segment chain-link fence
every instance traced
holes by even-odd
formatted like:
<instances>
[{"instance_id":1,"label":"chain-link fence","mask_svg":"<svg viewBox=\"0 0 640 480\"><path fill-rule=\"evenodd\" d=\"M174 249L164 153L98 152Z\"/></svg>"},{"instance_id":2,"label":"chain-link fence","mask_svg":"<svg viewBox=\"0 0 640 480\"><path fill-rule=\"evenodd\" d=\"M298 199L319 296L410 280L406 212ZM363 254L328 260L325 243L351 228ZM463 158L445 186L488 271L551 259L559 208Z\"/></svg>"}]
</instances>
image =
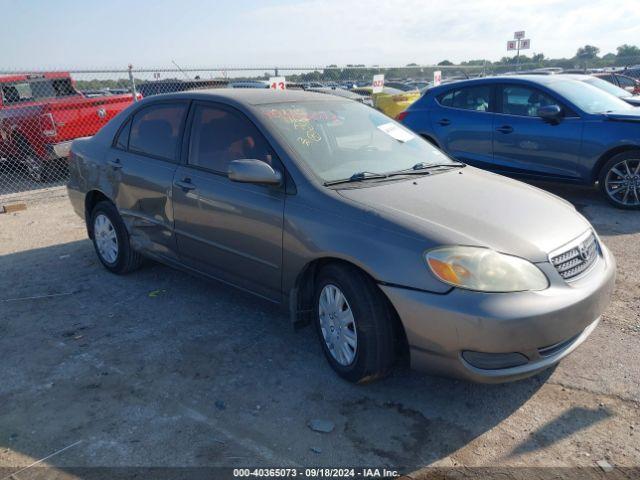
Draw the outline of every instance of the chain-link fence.
<instances>
[{"instance_id":1,"label":"chain-link fence","mask_svg":"<svg viewBox=\"0 0 640 480\"><path fill-rule=\"evenodd\" d=\"M71 143L75 138L92 136L116 114L139 98L180 91L214 88L281 88L283 80L287 89L304 89L353 99L370 105L393 117L406 108L434 83L434 72L442 71L442 82L505 73L514 70L514 65L480 64L390 67L357 65L317 67L289 67L135 69L20 72L0 72L0 199L15 195L27 196L65 184L67 177L67 160ZM372 94L372 79L379 74L385 75L383 93ZM640 77L640 66L627 69L623 74L636 78ZM517 67L522 71L537 66L522 64ZM541 70L537 73L555 73L550 68L548 72Z\"/></svg>"}]
</instances>

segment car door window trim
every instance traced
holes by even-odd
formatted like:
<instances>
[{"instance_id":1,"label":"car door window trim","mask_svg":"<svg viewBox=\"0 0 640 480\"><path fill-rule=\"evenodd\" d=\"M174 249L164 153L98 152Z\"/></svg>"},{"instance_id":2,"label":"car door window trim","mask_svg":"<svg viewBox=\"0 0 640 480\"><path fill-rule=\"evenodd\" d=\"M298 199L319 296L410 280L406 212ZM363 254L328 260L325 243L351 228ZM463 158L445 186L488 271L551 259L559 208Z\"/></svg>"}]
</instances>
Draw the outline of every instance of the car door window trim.
<instances>
[{"instance_id":1,"label":"car door window trim","mask_svg":"<svg viewBox=\"0 0 640 480\"><path fill-rule=\"evenodd\" d=\"M163 161L175 165L180 163L180 153L182 149L182 145L184 140L186 123L190 113L192 101L180 99L174 100L162 100L148 103L137 108L132 112L128 116L118 129L112 141L111 147L116 150L123 151L155 160ZM162 105L185 105L185 113L180 125L177 136L176 149L174 153L174 158L169 158L152 154L142 151L130 148L130 142L131 128L133 124L134 117L139 113L149 108L155 107ZM120 135L126 128L129 128L129 137L127 140L127 146L126 150L121 148L116 145Z\"/></svg>"},{"instance_id":2,"label":"car door window trim","mask_svg":"<svg viewBox=\"0 0 640 480\"><path fill-rule=\"evenodd\" d=\"M185 123L185 132L181 149L181 155L180 164L185 167L209 174L213 174L228 180L228 173L190 163L189 159L191 155L191 138L193 134L195 113L198 107L205 107L216 108L237 116L249 124L261 138L272 156L273 163L280 169L285 179L288 177L286 168L269 141L255 123L242 111L226 103L210 101L193 101ZM286 180L282 186L274 188L286 188Z\"/></svg>"}]
</instances>

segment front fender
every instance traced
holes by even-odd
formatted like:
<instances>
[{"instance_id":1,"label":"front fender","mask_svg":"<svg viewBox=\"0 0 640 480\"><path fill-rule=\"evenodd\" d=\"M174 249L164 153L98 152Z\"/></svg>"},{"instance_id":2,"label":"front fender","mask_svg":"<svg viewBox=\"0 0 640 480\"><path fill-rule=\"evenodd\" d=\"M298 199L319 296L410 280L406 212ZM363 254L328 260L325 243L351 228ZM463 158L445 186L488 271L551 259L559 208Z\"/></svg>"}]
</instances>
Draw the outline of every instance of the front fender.
<instances>
[{"instance_id":1,"label":"front fender","mask_svg":"<svg viewBox=\"0 0 640 480\"><path fill-rule=\"evenodd\" d=\"M316 208L295 198L287 199L285 207L285 218L283 236L283 270L282 289L286 294L296 287L297 278L309 263L319 259L331 258L345 261L355 265L367 273L377 282L417 289L440 294L447 293L451 288L438 280L431 274L423 257L424 250L429 246L425 240L418 237L385 227L384 222L374 223L365 212L361 212L345 203L340 214L331 208L323 209Z\"/></svg>"}]
</instances>

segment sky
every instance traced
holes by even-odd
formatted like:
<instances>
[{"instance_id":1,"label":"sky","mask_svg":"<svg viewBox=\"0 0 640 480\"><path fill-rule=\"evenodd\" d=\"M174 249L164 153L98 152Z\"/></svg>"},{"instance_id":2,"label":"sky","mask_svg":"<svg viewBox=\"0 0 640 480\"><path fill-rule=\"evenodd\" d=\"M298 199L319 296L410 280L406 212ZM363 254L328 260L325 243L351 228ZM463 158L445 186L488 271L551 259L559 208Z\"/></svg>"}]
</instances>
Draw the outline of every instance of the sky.
<instances>
[{"instance_id":1,"label":"sky","mask_svg":"<svg viewBox=\"0 0 640 480\"><path fill-rule=\"evenodd\" d=\"M506 55L506 43L516 30L525 30L532 47L528 53L543 53L549 57L572 57L578 47L588 43L598 46L604 55L623 43L640 44L640 0L522 0L513 2L489 0L389 0L385 2L368 0L218 0L0 0L2 27L0 31L0 71L24 70L125 68L130 62L137 68L164 68L173 66L172 61L185 68L259 66L318 66L353 63L399 66L409 63L432 64L445 59L455 62L478 58L497 60Z\"/></svg>"}]
</instances>

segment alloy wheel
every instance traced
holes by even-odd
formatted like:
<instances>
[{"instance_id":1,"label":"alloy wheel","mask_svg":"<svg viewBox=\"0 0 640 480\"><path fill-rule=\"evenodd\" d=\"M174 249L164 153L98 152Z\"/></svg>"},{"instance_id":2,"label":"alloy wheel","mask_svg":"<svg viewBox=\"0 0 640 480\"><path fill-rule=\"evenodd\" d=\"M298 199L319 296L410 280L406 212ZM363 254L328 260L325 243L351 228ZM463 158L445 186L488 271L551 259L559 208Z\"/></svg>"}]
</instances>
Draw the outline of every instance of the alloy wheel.
<instances>
[{"instance_id":1,"label":"alloy wheel","mask_svg":"<svg viewBox=\"0 0 640 480\"><path fill-rule=\"evenodd\" d=\"M326 345L333 358L342 366L347 366L353 363L356 357L357 349L357 334L355 320L352 310L343 292L336 286L332 284L326 284L321 292L319 299L319 316L320 326L323 338Z\"/></svg>"},{"instance_id":2,"label":"alloy wheel","mask_svg":"<svg viewBox=\"0 0 640 480\"><path fill-rule=\"evenodd\" d=\"M605 189L608 196L615 202L625 206L640 206L640 158L636 159L625 159L614 165L607 173L605 179Z\"/></svg>"}]
</instances>

